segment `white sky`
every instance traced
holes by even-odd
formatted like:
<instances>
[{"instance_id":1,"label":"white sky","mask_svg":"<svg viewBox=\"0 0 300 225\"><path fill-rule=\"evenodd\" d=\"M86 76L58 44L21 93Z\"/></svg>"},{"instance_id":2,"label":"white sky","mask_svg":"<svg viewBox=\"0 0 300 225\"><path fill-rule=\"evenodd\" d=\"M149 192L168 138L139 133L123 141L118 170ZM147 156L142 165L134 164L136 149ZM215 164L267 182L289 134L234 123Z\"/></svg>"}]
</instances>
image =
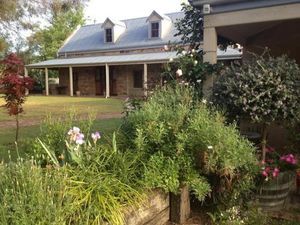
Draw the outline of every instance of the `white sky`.
<instances>
[{"instance_id":1,"label":"white sky","mask_svg":"<svg viewBox=\"0 0 300 225\"><path fill-rule=\"evenodd\" d=\"M134 18L141 17L145 17L149 16L152 11L155 10L162 13L167 13L176 12L181 10L181 5L182 1L187 2L187 0L90 0L90 1L85 9L85 18L87 19L86 23L89 24L94 23L95 19L97 23L102 23L108 16L112 19L119 20Z\"/></svg>"}]
</instances>

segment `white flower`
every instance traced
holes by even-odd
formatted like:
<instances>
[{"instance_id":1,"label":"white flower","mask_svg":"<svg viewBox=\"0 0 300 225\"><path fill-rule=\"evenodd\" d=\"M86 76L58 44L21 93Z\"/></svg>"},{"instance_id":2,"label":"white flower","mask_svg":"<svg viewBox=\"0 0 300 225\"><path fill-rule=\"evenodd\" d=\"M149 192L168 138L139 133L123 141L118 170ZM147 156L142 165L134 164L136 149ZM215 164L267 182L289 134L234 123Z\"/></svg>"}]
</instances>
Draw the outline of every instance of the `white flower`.
<instances>
[{"instance_id":1,"label":"white flower","mask_svg":"<svg viewBox=\"0 0 300 225\"><path fill-rule=\"evenodd\" d=\"M210 150L214 149L213 148L213 146L208 146L207 148Z\"/></svg>"},{"instance_id":2,"label":"white flower","mask_svg":"<svg viewBox=\"0 0 300 225\"><path fill-rule=\"evenodd\" d=\"M80 133L80 128L76 127L74 127L68 131L68 135L76 135Z\"/></svg>"},{"instance_id":3,"label":"white flower","mask_svg":"<svg viewBox=\"0 0 300 225\"><path fill-rule=\"evenodd\" d=\"M185 86L188 86L190 84L187 82L186 81Z\"/></svg>"},{"instance_id":4,"label":"white flower","mask_svg":"<svg viewBox=\"0 0 300 225\"><path fill-rule=\"evenodd\" d=\"M202 102L204 104L208 103L207 102L207 100L206 99L202 99L201 103Z\"/></svg>"},{"instance_id":5,"label":"white flower","mask_svg":"<svg viewBox=\"0 0 300 225\"><path fill-rule=\"evenodd\" d=\"M173 62L174 60L175 59L171 58L170 57L169 62Z\"/></svg>"},{"instance_id":6,"label":"white flower","mask_svg":"<svg viewBox=\"0 0 300 225\"><path fill-rule=\"evenodd\" d=\"M164 45L164 50L166 51L170 50L169 49L168 45Z\"/></svg>"},{"instance_id":7,"label":"white flower","mask_svg":"<svg viewBox=\"0 0 300 225\"><path fill-rule=\"evenodd\" d=\"M183 75L183 73L181 69L178 69L176 72L176 73L179 77Z\"/></svg>"},{"instance_id":8,"label":"white flower","mask_svg":"<svg viewBox=\"0 0 300 225\"><path fill-rule=\"evenodd\" d=\"M194 62L195 67L198 63L198 61L196 59Z\"/></svg>"},{"instance_id":9,"label":"white flower","mask_svg":"<svg viewBox=\"0 0 300 225\"><path fill-rule=\"evenodd\" d=\"M199 79L195 82L200 83L201 83L201 81L203 80Z\"/></svg>"},{"instance_id":10,"label":"white flower","mask_svg":"<svg viewBox=\"0 0 300 225\"><path fill-rule=\"evenodd\" d=\"M78 145L80 145L84 144L84 140L82 139L78 139L74 142Z\"/></svg>"},{"instance_id":11,"label":"white flower","mask_svg":"<svg viewBox=\"0 0 300 225\"><path fill-rule=\"evenodd\" d=\"M187 53L184 49L181 53L182 55L186 55Z\"/></svg>"},{"instance_id":12,"label":"white flower","mask_svg":"<svg viewBox=\"0 0 300 225\"><path fill-rule=\"evenodd\" d=\"M196 52L195 49L192 49L191 52L194 53Z\"/></svg>"}]
</instances>

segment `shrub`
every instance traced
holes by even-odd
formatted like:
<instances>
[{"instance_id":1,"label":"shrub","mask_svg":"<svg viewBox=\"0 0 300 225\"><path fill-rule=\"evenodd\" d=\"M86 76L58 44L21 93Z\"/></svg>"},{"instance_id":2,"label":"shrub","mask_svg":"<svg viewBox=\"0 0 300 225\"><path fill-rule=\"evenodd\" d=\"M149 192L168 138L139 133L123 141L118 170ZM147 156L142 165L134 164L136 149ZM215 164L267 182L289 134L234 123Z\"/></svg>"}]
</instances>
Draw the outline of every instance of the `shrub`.
<instances>
[{"instance_id":1,"label":"shrub","mask_svg":"<svg viewBox=\"0 0 300 225\"><path fill-rule=\"evenodd\" d=\"M225 108L230 116L238 119L243 118L249 119L253 122L262 123L262 160L265 160L265 156L267 140L267 129L270 123L277 121L292 121L298 119L300 99L300 71L299 67L294 60L289 59L287 56L273 57L266 53L260 56L256 55L248 61L239 65L233 65L227 69L215 84L214 97L215 104Z\"/></svg>"},{"instance_id":2,"label":"shrub","mask_svg":"<svg viewBox=\"0 0 300 225\"><path fill-rule=\"evenodd\" d=\"M181 185L186 183L190 185L192 191L200 200L204 200L205 196L210 195L219 199L225 198L230 199L238 198L242 193L246 193L252 185L253 175L256 170L256 162L254 154L254 149L248 141L239 136L238 132L234 126L225 126L223 115L210 109L204 104L195 100L193 91L191 88L180 86L174 87L166 87L162 90L156 91L144 105L141 109L130 114L125 119L121 129L124 136L128 136L125 143L142 156L145 163L145 180L147 185L151 187L160 187L168 191L177 192ZM211 194L211 187L213 190Z\"/></svg>"}]
</instances>

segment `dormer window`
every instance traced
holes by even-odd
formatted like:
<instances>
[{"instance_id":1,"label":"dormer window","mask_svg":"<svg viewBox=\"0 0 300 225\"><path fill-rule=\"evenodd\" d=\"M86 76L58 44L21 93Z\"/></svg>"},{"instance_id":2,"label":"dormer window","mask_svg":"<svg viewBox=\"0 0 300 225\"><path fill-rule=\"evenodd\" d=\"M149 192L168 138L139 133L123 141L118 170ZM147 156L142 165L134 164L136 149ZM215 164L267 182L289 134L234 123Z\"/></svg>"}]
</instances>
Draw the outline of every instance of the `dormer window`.
<instances>
[{"instance_id":1,"label":"dormer window","mask_svg":"<svg viewBox=\"0 0 300 225\"><path fill-rule=\"evenodd\" d=\"M105 40L107 43L111 43L113 39L112 34L112 29L111 28L107 28L106 30L105 28Z\"/></svg>"},{"instance_id":2,"label":"dormer window","mask_svg":"<svg viewBox=\"0 0 300 225\"><path fill-rule=\"evenodd\" d=\"M116 43L117 41L120 37L125 31L126 29L126 25L124 22L111 20L112 19L107 18L104 22L101 27L104 29L103 35L104 37L104 42L107 43Z\"/></svg>"},{"instance_id":3,"label":"dormer window","mask_svg":"<svg viewBox=\"0 0 300 225\"><path fill-rule=\"evenodd\" d=\"M159 36L159 22L152 22L151 25L151 38L158 38Z\"/></svg>"},{"instance_id":4,"label":"dormer window","mask_svg":"<svg viewBox=\"0 0 300 225\"><path fill-rule=\"evenodd\" d=\"M171 27L172 27L172 21L168 16L161 14L158 13L154 10L147 19L146 21L148 24L148 38L151 39L158 39L158 38L162 39L169 35Z\"/></svg>"}]
</instances>

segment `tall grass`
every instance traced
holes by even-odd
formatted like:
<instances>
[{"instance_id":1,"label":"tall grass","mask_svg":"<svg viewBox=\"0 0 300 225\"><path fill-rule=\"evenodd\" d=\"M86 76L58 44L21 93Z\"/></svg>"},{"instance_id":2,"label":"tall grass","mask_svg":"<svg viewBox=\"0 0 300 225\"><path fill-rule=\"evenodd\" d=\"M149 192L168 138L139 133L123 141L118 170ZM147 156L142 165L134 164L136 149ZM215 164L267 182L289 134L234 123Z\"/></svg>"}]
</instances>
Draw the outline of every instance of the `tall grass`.
<instances>
[{"instance_id":1,"label":"tall grass","mask_svg":"<svg viewBox=\"0 0 300 225\"><path fill-rule=\"evenodd\" d=\"M38 167L32 162L24 162L20 161L17 163L11 163L0 166L0 199L1 203L0 212L0 224L16 224L20 225L39 224L65 224L67 215L69 214L69 210L68 206L70 202L66 196L66 188L65 184L68 177L65 170L63 168L56 170Z\"/></svg>"}]
</instances>

